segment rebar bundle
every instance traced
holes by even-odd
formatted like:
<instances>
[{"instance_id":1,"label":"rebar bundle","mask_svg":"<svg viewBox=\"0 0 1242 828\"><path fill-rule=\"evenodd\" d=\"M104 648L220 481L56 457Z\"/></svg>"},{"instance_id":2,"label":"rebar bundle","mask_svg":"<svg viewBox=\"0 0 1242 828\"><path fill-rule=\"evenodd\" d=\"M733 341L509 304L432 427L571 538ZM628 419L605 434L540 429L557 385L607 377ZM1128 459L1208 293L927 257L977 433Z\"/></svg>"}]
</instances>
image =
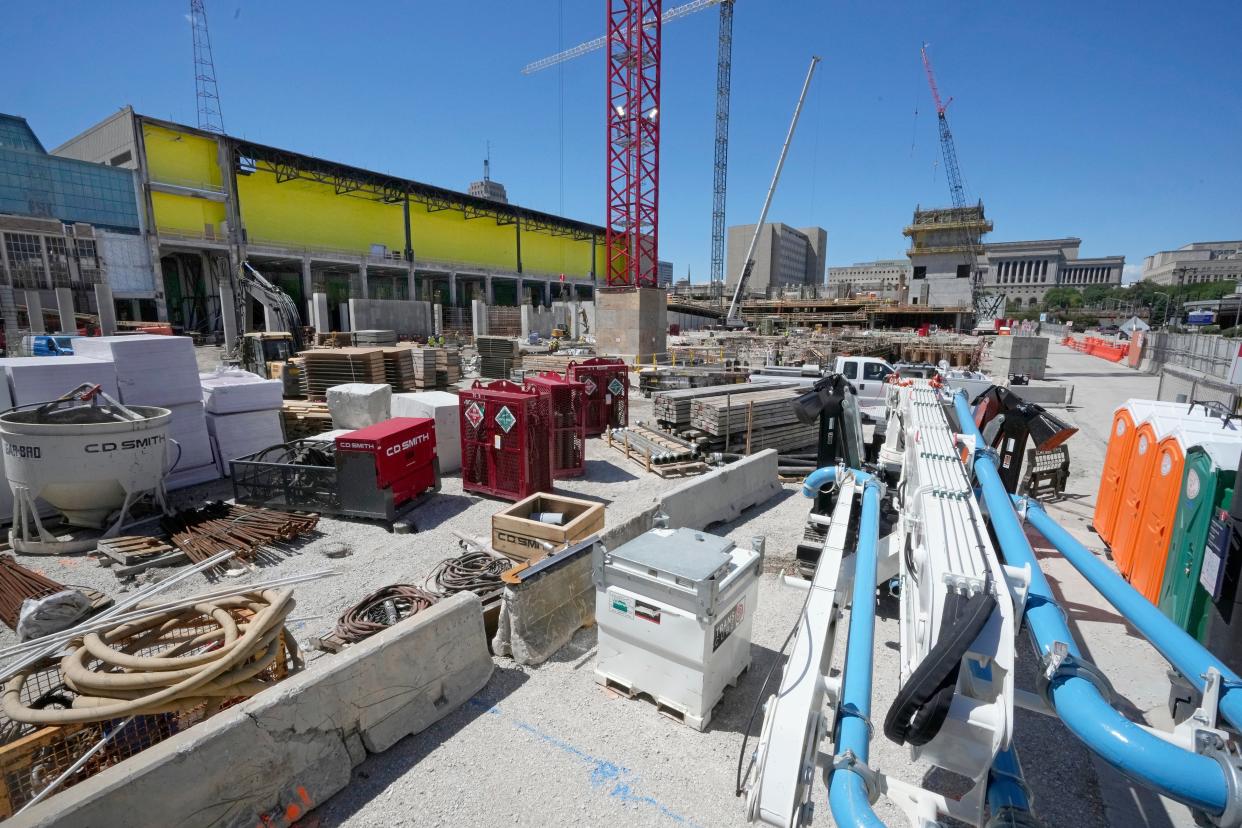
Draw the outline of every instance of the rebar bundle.
<instances>
[{"instance_id":1,"label":"rebar bundle","mask_svg":"<svg viewBox=\"0 0 1242 828\"><path fill-rule=\"evenodd\" d=\"M38 573L19 565L11 556L0 556L0 619L9 627L15 631L23 600L38 598L63 591L66 587Z\"/></svg>"},{"instance_id":2,"label":"rebar bundle","mask_svg":"<svg viewBox=\"0 0 1242 828\"><path fill-rule=\"evenodd\" d=\"M279 542L289 541L313 532L319 517L313 514L293 514L258 507L230 504L218 501L199 508L181 511L161 521L161 528L169 534L171 541L193 561L200 562L224 550L234 550L241 559L253 559L262 551Z\"/></svg>"}]
</instances>

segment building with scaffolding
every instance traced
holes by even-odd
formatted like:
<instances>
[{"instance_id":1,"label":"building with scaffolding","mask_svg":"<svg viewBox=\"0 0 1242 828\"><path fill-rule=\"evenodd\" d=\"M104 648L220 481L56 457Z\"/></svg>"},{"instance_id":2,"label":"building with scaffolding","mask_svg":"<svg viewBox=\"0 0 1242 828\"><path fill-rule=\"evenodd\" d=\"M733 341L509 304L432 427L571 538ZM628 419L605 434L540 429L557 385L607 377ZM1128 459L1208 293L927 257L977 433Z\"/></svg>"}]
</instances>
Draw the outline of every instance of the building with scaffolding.
<instances>
[{"instance_id":1,"label":"building with scaffolding","mask_svg":"<svg viewBox=\"0 0 1242 828\"><path fill-rule=\"evenodd\" d=\"M911 305L973 306L973 283L984 275L977 265L984 252L982 236L993 229L992 222L986 218L983 203L960 208L916 209L911 224L903 229L903 234L911 239L907 253L911 266L908 299Z\"/></svg>"},{"instance_id":2,"label":"building with scaffolding","mask_svg":"<svg viewBox=\"0 0 1242 828\"><path fill-rule=\"evenodd\" d=\"M446 323L474 297L492 304L548 303L561 294L592 297L596 275L603 262L603 227L138 114L127 107L52 151L58 156L96 162L128 156L120 165L136 173L145 238L156 274L152 299L157 317L203 333L219 330L220 288L246 261L306 309L313 293L326 293L331 320L347 320L349 298L431 299L446 306Z\"/></svg>"}]
</instances>

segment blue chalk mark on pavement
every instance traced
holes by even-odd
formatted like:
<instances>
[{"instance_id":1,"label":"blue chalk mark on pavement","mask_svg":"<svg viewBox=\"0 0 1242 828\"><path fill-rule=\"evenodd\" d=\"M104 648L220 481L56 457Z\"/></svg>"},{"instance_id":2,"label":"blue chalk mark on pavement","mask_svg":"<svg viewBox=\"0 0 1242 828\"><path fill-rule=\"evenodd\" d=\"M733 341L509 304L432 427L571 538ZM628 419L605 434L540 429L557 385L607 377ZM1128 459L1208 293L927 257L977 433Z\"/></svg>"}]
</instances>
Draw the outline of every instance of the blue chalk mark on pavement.
<instances>
[{"instance_id":1,"label":"blue chalk mark on pavement","mask_svg":"<svg viewBox=\"0 0 1242 828\"><path fill-rule=\"evenodd\" d=\"M514 720L513 726L545 744L555 748L587 766L590 770L589 783L592 789L603 792L623 805L636 805L650 808L677 824L693 828L703 828L698 823L670 808L651 796L640 795L637 791L641 779L630 769L601 758L546 732L527 722ZM490 715L507 718L498 706L490 704L476 697L469 700L470 706L483 710Z\"/></svg>"}]
</instances>

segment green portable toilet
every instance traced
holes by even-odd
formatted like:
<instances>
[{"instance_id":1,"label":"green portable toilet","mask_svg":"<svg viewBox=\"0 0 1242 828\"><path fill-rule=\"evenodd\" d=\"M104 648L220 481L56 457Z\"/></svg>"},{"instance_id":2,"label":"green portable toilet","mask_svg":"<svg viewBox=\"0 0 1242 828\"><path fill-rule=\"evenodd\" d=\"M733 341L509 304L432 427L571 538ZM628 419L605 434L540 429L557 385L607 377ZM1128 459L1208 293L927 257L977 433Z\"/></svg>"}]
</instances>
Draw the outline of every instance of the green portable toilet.
<instances>
[{"instance_id":1,"label":"green portable toilet","mask_svg":"<svg viewBox=\"0 0 1242 828\"><path fill-rule=\"evenodd\" d=\"M1215 568L1203 573L1203 562L1214 522L1228 524L1228 519L1222 520L1222 509L1227 514L1231 501L1242 448L1238 443L1209 442L1190 448L1187 453L1181 490L1159 602L1161 612L1206 645L1206 628L1212 596L1202 582L1205 575L1211 583Z\"/></svg>"}]
</instances>

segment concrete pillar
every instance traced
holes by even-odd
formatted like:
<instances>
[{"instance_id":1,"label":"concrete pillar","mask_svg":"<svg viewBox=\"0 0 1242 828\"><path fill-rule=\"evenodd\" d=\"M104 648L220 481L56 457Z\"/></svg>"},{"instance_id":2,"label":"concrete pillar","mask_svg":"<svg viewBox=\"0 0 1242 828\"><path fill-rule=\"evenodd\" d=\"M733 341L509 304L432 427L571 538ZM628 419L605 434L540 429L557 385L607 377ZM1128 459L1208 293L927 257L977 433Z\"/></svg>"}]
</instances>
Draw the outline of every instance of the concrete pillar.
<instances>
[{"instance_id":1,"label":"concrete pillar","mask_svg":"<svg viewBox=\"0 0 1242 828\"><path fill-rule=\"evenodd\" d=\"M231 286L226 279L219 282L219 289L221 308L221 315L225 349L231 349L237 341L238 336L235 300Z\"/></svg>"},{"instance_id":2,"label":"concrete pillar","mask_svg":"<svg viewBox=\"0 0 1242 828\"><path fill-rule=\"evenodd\" d=\"M331 323L329 312L328 299L326 293L314 293L312 297L312 304L311 324L315 327L317 332L326 333L331 330Z\"/></svg>"},{"instance_id":3,"label":"concrete pillar","mask_svg":"<svg viewBox=\"0 0 1242 828\"><path fill-rule=\"evenodd\" d=\"M568 327L571 337L576 340L580 339L582 334L581 327L581 319L580 315L581 307L575 292L573 299L569 303L569 312L570 318Z\"/></svg>"},{"instance_id":4,"label":"concrete pillar","mask_svg":"<svg viewBox=\"0 0 1242 828\"><path fill-rule=\"evenodd\" d=\"M103 282L94 284L94 291L98 312L99 325L102 335L107 336L115 334L117 330L115 308L113 296L110 286Z\"/></svg>"},{"instance_id":5,"label":"concrete pillar","mask_svg":"<svg viewBox=\"0 0 1242 828\"><path fill-rule=\"evenodd\" d=\"M534 324L534 308L527 304L520 304L520 332L521 338L525 341L529 336L532 331Z\"/></svg>"},{"instance_id":6,"label":"concrete pillar","mask_svg":"<svg viewBox=\"0 0 1242 828\"><path fill-rule=\"evenodd\" d=\"M494 299L492 279L491 274L485 274L485 301L488 306L494 304Z\"/></svg>"},{"instance_id":7,"label":"concrete pillar","mask_svg":"<svg viewBox=\"0 0 1242 828\"><path fill-rule=\"evenodd\" d=\"M550 279L544 282L544 302L547 307L552 307L553 283Z\"/></svg>"},{"instance_id":8,"label":"concrete pillar","mask_svg":"<svg viewBox=\"0 0 1242 828\"><path fill-rule=\"evenodd\" d=\"M311 301L313 290L313 285L311 268L311 264L309 256L304 256L302 260L301 275L302 294L305 301Z\"/></svg>"},{"instance_id":9,"label":"concrete pillar","mask_svg":"<svg viewBox=\"0 0 1242 828\"><path fill-rule=\"evenodd\" d=\"M487 311L488 307L486 303L478 299L474 299L471 306L472 314L472 323L473 335L476 337L488 334L488 320Z\"/></svg>"},{"instance_id":10,"label":"concrete pillar","mask_svg":"<svg viewBox=\"0 0 1242 828\"><path fill-rule=\"evenodd\" d=\"M359 266L359 276L360 284L358 290L360 298L369 298L368 272L367 263L362 262Z\"/></svg>"},{"instance_id":11,"label":"concrete pillar","mask_svg":"<svg viewBox=\"0 0 1242 828\"><path fill-rule=\"evenodd\" d=\"M526 304L526 297L524 293L524 278L520 275L516 276L515 292L515 305L522 306Z\"/></svg>"},{"instance_id":12,"label":"concrete pillar","mask_svg":"<svg viewBox=\"0 0 1242 828\"><path fill-rule=\"evenodd\" d=\"M416 292L417 286L417 278L413 266L410 266L407 273L407 291L409 300L414 300L419 299Z\"/></svg>"},{"instance_id":13,"label":"concrete pillar","mask_svg":"<svg viewBox=\"0 0 1242 828\"><path fill-rule=\"evenodd\" d=\"M437 336L443 336L444 332L443 319L443 305L437 302L433 307L433 333Z\"/></svg>"},{"instance_id":14,"label":"concrete pillar","mask_svg":"<svg viewBox=\"0 0 1242 828\"><path fill-rule=\"evenodd\" d=\"M55 294L58 308L60 333L75 333L77 329L75 321L72 289L63 287L55 288Z\"/></svg>"},{"instance_id":15,"label":"concrete pillar","mask_svg":"<svg viewBox=\"0 0 1242 828\"><path fill-rule=\"evenodd\" d=\"M339 331L351 331L350 318L350 309L348 303L344 303L338 306Z\"/></svg>"},{"instance_id":16,"label":"concrete pillar","mask_svg":"<svg viewBox=\"0 0 1242 828\"><path fill-rule=\"evenodd\" d=\"M457 307L457 272L450 272L448 275L448 298L450 307Z\"/></svg>"},{"instance_id":17,"label":"concrete pillar","mask_svg":"<svg viewBox=\"0 0 1242 828\"><path fill-rule=\"evenodd\" d=\"M130 306L131 316L134 321L137 321L141 319L141 307L139 299L130 299L129 302ZM167 321L166 313L163 317L158 317L158 306L157 309L157 321Z\"/></svg>"}]
</instances>

